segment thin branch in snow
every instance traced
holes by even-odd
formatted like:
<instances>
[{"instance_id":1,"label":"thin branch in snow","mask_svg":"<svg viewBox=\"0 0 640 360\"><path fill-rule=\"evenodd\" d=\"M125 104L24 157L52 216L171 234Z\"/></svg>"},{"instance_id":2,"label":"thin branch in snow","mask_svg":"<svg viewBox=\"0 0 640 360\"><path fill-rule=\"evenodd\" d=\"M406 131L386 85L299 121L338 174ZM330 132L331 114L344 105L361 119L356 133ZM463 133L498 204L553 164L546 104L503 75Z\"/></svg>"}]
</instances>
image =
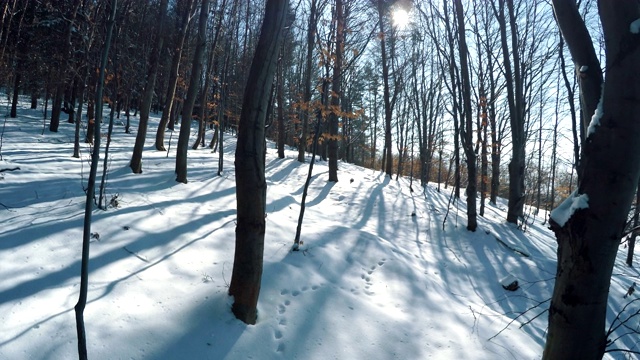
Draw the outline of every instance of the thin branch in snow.
<instances>
[{"instance_id":1,"label":"thin branch in snow","mask_svg":"<svg viewBox=\"0 0 640 360\"><path fill-rule=\"evenodd\" d=\"M539 302L535 305L527 309L519 314L514 318L502 329L497 333L489 338L488 341L490 341L498 336L505 330L514 322L518 319L523 316L530 311L541 306L543 304L550 301L551 299L550 297L549 299ZM540 316L540 314L545 313L546 309L544 311L528 321L522 324L520 327L524 326L524 325L529 323L534 319Z\"/></svg>"}]
</instances>

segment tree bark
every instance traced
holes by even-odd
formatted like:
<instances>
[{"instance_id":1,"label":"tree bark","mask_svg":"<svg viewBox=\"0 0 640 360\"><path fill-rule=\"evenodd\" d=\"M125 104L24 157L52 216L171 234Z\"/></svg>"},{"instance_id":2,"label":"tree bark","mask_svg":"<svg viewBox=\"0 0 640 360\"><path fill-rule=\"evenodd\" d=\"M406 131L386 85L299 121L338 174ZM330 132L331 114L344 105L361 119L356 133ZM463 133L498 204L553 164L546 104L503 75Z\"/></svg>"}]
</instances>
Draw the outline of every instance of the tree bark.
<instances>
[{"instance_id":1,"label":"tree bark","mask_svg":"<svg viewBox=\"0 0 640 360\"><path fill-rule=\"evenodd\" d=\"M269 99L288 6L288 0L267 0L265 14L258 43L251 66L247 83L252 85L245 88L243 103L239 125L237 146L235 158L236 180L237 215L236 240L233 271L228 295L234 296L232 311L238 319L248 324L255 324L257 317L257 303L259 295L263 264L266 201L265 158L266 147L265 140L265 122Z\"/></svg>"},{"instance_id":2,"label":"tree bark","mask_svg":"<svg viewBox=\"0 0 640 360\"><path fill-rule=\"evenodd\" d=\"M84 360L88 358L86 343L86 336L84 322L84 310L86 306L88 291L88 285L91 226L92 213L95 194L95 185L100 154L100 121L102 117L102 101L105 73L115 20L117 4L117 0L111 0L111 10L107 24L107 33L104 45L99 74L99 82L96 93L96 105L95 143L93 149L91 165L86 194L85 211L83 229L80 287L78 303L75 306L76 329L77 331L79 359Z\"/></svg>"},{"instance_id":3,"label":"tree bark","mask_svg":"<svg viewBox=\"0 0 640 360\"><path fill-rule=\"evenodd\" d=\"M392 142L392 131L391 122L393 114L390 91L389 78L389 69L386 48L386 35L384 25L384 20L383 16L385 9L385 2L382 0L378 0L377 3L379 30L381 49L381 53L383 80L383 94L385 121L384 154L383 160L386 174L390 179L393 173Z\"/></svg>"},{"instance_id":4,"label":"tree bark","mask_svg":"<svg viewBox=\"0 0 640 360\"><path fill-rule=\"evenodd\" d=\"M183 106L181 123L177 148L176 165L175 171L177 176L175 181L187 184L187 156L189 144L188 145L191 129L192 113L197 96L199 91L203 65L203 57L206 45L206 30L209 11L209 0L202 0L200 12L198 33L192 68L189 88Z\"/></svg>"},{"instance_id":5,"label":"tree bark","mask_svg":"<svg viewBox=\"0 0 640 360\"><path fill-rule=\"evenodd\" d=\"M640 232L638 228L640 225L640 182L639 180L636 190L636 197L634 213L633 224L633 230L629 236L628 243L628 250L626 260L626 264L631 267L633 266L633 258L636 240L636 236L640 235Z\"/></svg>"},{"instance_id":6,"label":"tree bark","mask_svg":"<svg viewBox=\"0 0 640 360\"><path fill-rule=\"evenodd\" d=\"M619 0L614 2L599 0L599 10L606 46L606 61L607 75L603 90L602 113L598 124L588 136L582 150L582 180L575 196L588 197L588 207L577 210L564 222L559 220L565 203L551 215L550 225L558 240L558 260L556 280L549 310L549 329L543 359L601 359L604 353L609 333L605 333L605 325L608 295L612 271L626 219L640 175L640 126L636 116L640 111L640 73L637 66L640 61L640 49L637 45L638 35L630 32L630 24L640 17L640 9L636 0ZM566 41L570 47L587 46L592 42L588 34L582 34L573 42ZM571 29L579 29L578 24L568 22L572 26L562 33L567 38L576 34L568 34ZM568 20L556 10L561 25ZM567 201L575 201L574 196Z\"/></svg>"},{"instance_id":7,"label":"tree bark","mask_svg":"<svg viewBox=\"0 0 640 360\"><path fill-rule=\"evenodd\" d=\"M278 62L277 69L277 76L276 95L278 107L277 110L277 148L278 158L285 159L285 132L284 95L284 83L283 56L284 52L282 48L280 52L281 56Z\"/></svg>"},{"instance_id":8,"label":"tree bark","mask_svg":"<svg viewBox=\"0 0 640 360\"><path fill-rule=\"evenodd\" d=\"M186 7L182 16L180 24L180 29L178 33L171 65L169 79L167 89L166 101L158 127L156 134L155 148L159 151L166 151L164 144L164 134L170 119L175 110L174 106L176 90L178 78L178 74L183 45L189 25L191 12L193 6L194 0L187 0L182 4Z\"/></svg>"},{"instance_id":9,"label":"tree bark","mask_svg":"<svg viewBox=\"0 0 640 360\"><path fill-rule=\"evenodd\" d=\"M57 132L59 126L61 110L62 110L62 103L65 85L65 77L68 65L69 54L72 48L72 37L75 19L81 2L80 0L75 0L72 5L72 9L68 21L69 23L66 30L65 37L60 55L62 60L57 72L56 81L57 81L52 105L52 110L49 130L52 132Z\"/></svg>"},{"instance_id":10,"label":"tree bark","mask_svg":"<svg viewBox=\"0 0 640 360\"><path fill-rule=\"evenodd\" d=\"M596 109L601 96L603 79L603 73L596 53L592 41L586 42L583 40L590 37L587 27L579 12L576 1L552 0L557 22L563 37L567 44L577 70L580 93L580 101L582 112L581 133L585 134L590 121ZM580 172L578 172L579 176L580 183Z\"/></svg>"},{"instance_id":11,"label":"tree bark","mask_svg":"<svg viewBox=\"0 0 640 360\"><path fill-rule=\"evenodd\" d=\"M507 222L516 223L523 214L525 190L524 178L525 174L525 140L526 136L524 128L524 104L522 75L520 69L520 53L517 26L515 17L513 0L499 0L499 9L494 9L500 28L500 34L502 50L504 61L504 70L507 79L506 83L512 139L512 156L508 166L509 172L509 188ZM509 19L511 43L511 48L509 48L504 10L505 2L507 7Z\"/></svg>"},{"instance_id":12,"label":"tree bark","mask_svg":"<svg viewBox=\"0 0 640 360\"><path fill-rule=\"evenodd\" d=\"M140 107L140 111L139 124L132 156L130 163L130 167L132 172L137 174L142 173L142 155L146 138L148 125L148 121L152 103L158 69L160 60L160 54L162 50L164 40L163 27L168 5L168 0L161 0L159 10L159 16L157 25L156 38L153 49L150 56L149 65L145 87L142 96L142 101Z\"/></svg>"},{"instance_id":13,"label":"tree bark","mask_svg":"<svg viewBox=\"0 0 640 360\"><path fill-rule=\"evenodd\" d=\"M304 89L303 102L304 106L301 112L301 120L302 124L301 128L301 132L298 144L298 162L305 162L305 152L307 144L307 139L309 116L309 109L312 92L311 86L312 70L313 50L315 43L317 20L316 16L317 8L316 0L311 0L309 21L307 31L307 50L305 62Z\"/></svg>"},{"instance_id":14,"label":"tree bark","mask_svg":"<svg viewBox=\"0 0 640 360\"><path fill-rule=\"evenodd\" d=\"M468 60L468 50L466 40L464 18L464 12L461 0L455 0L455 10L458 26L458 40L460 60L460 68L462 80L462 101L464 109L464 121L461 127L464 131L462 134L462 142L465 153L468 177L468 183L466 192L467 198L467 218L468 216L467 230L474 231L477 229L477 212L476 208L477 182L477 169L476 160L477 156L474 149L473 132L473 116L471 102L471 87Z\"/></svg>"},{"instance_id":15,"label":"tree bark","mask_svg":"<svg viewBox=\"0 0 640 360\"><path fill-rule=\"evenodd\" d=\"M339 134L338 136L340 104L341 97L342 67L344 40L345 21L343 0L336 0L336 32L335 55L334 53L332 88L330 96L331 110L329 116L328 128L329 132L328 151L329 182L338 182L338 146Z\"/></svg>"}]
</instances>

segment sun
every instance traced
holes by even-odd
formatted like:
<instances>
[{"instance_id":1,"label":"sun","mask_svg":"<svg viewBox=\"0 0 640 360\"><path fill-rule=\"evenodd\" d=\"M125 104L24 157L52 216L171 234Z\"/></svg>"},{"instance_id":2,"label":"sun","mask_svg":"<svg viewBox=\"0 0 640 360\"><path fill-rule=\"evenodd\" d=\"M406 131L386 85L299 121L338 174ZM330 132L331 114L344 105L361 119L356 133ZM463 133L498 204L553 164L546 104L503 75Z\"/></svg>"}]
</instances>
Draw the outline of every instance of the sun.
<instances>
[{"instance_id":1,"label":"sun","mask_svg":"<svg viewBox=\"0 0 640 360\"><path fill-rule=\"evenodd\" d=\"M400 7L396 7L396 8L392 10L392 22L393 26L401 30L406 29L411 21L411 17L409 12L405 9Z\"/></svg>"}]
</instances>

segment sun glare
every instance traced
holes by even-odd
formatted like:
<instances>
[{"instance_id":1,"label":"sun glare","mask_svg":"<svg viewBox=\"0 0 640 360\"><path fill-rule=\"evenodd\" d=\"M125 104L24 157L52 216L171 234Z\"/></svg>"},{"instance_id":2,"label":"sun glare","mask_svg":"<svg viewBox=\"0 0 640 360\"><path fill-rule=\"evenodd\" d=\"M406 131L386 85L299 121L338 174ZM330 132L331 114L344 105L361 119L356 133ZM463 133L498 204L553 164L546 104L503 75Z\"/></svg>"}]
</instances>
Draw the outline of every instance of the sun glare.
<instances>
[{"instance_id":1,"label":"sun glare","mask_svg":"<svg viewBox=\"0 0 640 360\"><path fill-rule=\"evenodd\" d=\"M398 7L399 8L394 9L392 13L392 18L393 26L401 30L403 30L407 28L411 20L410 15L408 11L402 8Z\"/></svg>"}]
</instances>

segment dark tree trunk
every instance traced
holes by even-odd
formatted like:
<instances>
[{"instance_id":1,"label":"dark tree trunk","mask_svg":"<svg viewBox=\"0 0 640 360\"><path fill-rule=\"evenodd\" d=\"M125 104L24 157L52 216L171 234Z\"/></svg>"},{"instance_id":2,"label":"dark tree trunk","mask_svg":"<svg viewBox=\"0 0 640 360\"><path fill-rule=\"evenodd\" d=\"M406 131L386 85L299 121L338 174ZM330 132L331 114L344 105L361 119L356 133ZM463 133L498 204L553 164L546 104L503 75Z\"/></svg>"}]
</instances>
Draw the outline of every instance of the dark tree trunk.
<instances>
[{"instance_id":1,"label":"dark tree trunk","mask_svg":"<svg viewBox=\"0 0 640 360\"><path fill-rule=\"evenodd\" d=\"M178 33L171 65L169 72L170 72L167 89L166 101L158 127L156 134L155 147L158 151L166 151L164 144L164 133L168 126L173 131L173 116L175 113L175 97L178 78L178 73L183 46L189 25L191 10L193 7L194 0L187 0L182 4L186 7L182 16Z\"/></svg>"},{"instance_id":2,"label":"dark tree trunk","mask_svg":"<svg viewBox=\"0 0 640 360\"><path fill-rule=\"evenodd\" d=\"M560 38L559 53L560 67L567 95L572 127L574 162L574 166L577 170L580 165L580 150L582 139L578 136L579 126L577 122L575 105L574 102L574 88L571 83L567 74L564 56L564 40L561 34Z\"/></svg>"},{"instance_id":3,"label":"dark tree trunk","mask_svg":"<svg viewBox=\"0 0 640 360\"><path fill-rule=\"evenodd\" d=\"M633 258L636 240L636 236L640 235L640 229L637 228L640 226L640 182L639 180L636 190L636 200L634 212L633 229L629 236L628 243L628 249L626 261L626 264L631 267L633 266Z\"/></svg>"},{"instance_id":4,"label":"dark tree trunk","mask_svg":"<svg viewBox=\"0 0 640 360\"><path fill-rule=\"evenodd\" d=\"M338 143L339 137L338 132L339 124L339 116L338 112L340 108L342 73L342 66L344 42L345 19L344 14L344 6L342 0L336 0L336 38L335 52L333 60L333 70L332 89L330 98L331 108L328 125L329 129L328 153L329 182L338 182Z\"/></svg>"},{"instance_id":5,"label":"dark tree trunk","mask_svg":"<svg viewBox=\"0 0 640 360\"><path fill-rule=\"evenodd\" d=\"M455 0L455 13L457 18L461 77L462 77L462 101L464 109L464 121L461 127L464 131L462 141L465 153L468 177L468 183L466 191L467 199L467 215L468 219L467 230L474 231L477 229L477 212L476 208L477 182L477 169L476 160L477 156L474 149L473 132L473 117L471 101L471 87L468 62L468 50L466 40L464 18L464 13L461 0Z\"/></svg>"},{"instance_id":6,"label":"dark tree trunk","mask_svg":"<svg viewBox=\"0 0 640 360\"><path fill-rule=\"evenodd\" d=\"M302 227L306 206L306 200L308 193L308 189L311 182L314 166L316 159L316 152L318 148L319 136L321 132L323 119L321 107L316 110L316 123L314 132L314 136L312 144L312 156L310 161L309 168L303 189L303 191L300 206L300 211L292 250L297 251L299 250ZM324 108L327 101L327 95L326 91L328 88L328 81L324 79L322 87L321 103Z\"/></svg>"},{"instance_id":7,"label":"dark tree trunk","mask_svg":"<svg viewBox=\"0 0 640 360\"><path fill-rule=\"evenodd\" d=\"M188 145L191 128L192 115L193 109L199 90L203 64L203 57L206 45L206 29L209 10L209 0L202 0L199 21L199 27L196 47L191 72L190 84L184 104L177 148L176 165L176 182L187 183L187 159Z\"/></svg>"},{"instance_id":8,"label":"dark tree trunk","mask_svg":"<svg viewBox=\"0 0 640 360\"><path fill-rule=\"evenodd\" d=\"M640 48L626 46L636 40L638 35L630 32L629 24L640 17L640 9L636 0L599 1L599 10L606 46L605 50L607 75L603 90L602 113L598 124L592 123L582 150L581 182L576 192L552 213L550 224L558 240L558 260L556 280L549 310L549 329L543 359L600 359L604 354L609 334L605 333L607 305L611 275L627 216L640 176L640 124L637 120L637 115L640 111ZM578 35L584 24L575 7L570 14L555 11L565 39L577 37L567 43L570 48L588 46L593 42L587 33ZM554 6L566 6L566 1L554 0ZM572 213L566 208L578 208Z\"/></svg>"},{"instance_id":9,"label":"dark tree trunk","mask_svg":"<svg viewBox=\"0 0 640 360\"><path fill-rule=\"evenodd\" d=\"M304 108L301 112L301 120L302 124L301 128L301 132L298 145L298 162L305 162L305 152L307 144L308 122L310 112L308 108L310 104L312 92L311 83L312 73L313 51L315 43L315 39L317 22L317 14L316 16L317 7L316 0L311 0L310 9L310 14L307 31L307 42L304 78L304 91L303 100Z\"/></svg>"},{"instance_id":10,"label":"dark tree trunk","mask_svg":"<svg viewBox=\"0 0 640 360\"><path fill-rule=\"evenodd\" d=\"M385 135L384 144L385 151L384 160L385 172L387 176L392 177L393 162L392 151L392 129L391 122L393 114L389 80L389 68L386 50L386 36L383 15L385 12L385 2L382 0L377 1L378 20L379 28L382 64L384 108L385 114Z\"/></svg>"},{"instance_id":11,"label":"dark tree trunk","mask_svg":"<svg viewBox=\"0 0 640 360\"><path fill-rule=\"evenodd\" d=\"M77 117L75 124L74 149L73 157L78 158L80 157L79 153L80 149L80 134L82 118L82 110L84 103L84 89L88 70L88 66L85 66L83 72L79 80L79 84L78 105L76 113Z\"/></svg>"},{"instance_id":12,"label":"dark tree trunk","mask_svg":"<svg viewBox=\"0 0 640 360\"><path fill-rule=\"evenodd\" d=\"M87 131L85 137L85 143L94 143L95 116L96 112L95 111L96 105L97 107L99 103L100 108L102 108L102 99L99 101L95 98L91 96L97 92L95 91L97 84L98 80L98 75L95 71L91 71L90 80L88 89L87 102L88 100L87 109Z\"/></svg>"},{"instance_id":13,"label":"dark tree trunk","mask_svg":"<svg viewBox=\"0 0 640 360\"><path fill-rule=\"evenodd\" d=\"M19 94L20 86L22 75L21 71L16 71L14 82L10 115L11 118L16 118L17 116L17 105L19 98Z\"/></svg>"},{"instance_id":14,"label":"dark tree trunk","mask_svg":"<svg viewBox=\"0 0 640 360\"><path fill-rule=\"evenodd\" d=\"M72 37L75 19L81 2L80 0L74 0L72 8L67 21L69 22L66 29L65 38L61 52L62 64L58 67L57 71L55 91L52 106L52 110L49 130L52 132L57 132L59 125L65 86L66 86L65 81L69 56L72 46Z\"/></svg>"},{"instance_id":15,"label":"dark tree trunk","mask_svg":"<svg viewBox=\"0 0 640 360\"><path fill-rule=\"evenodd\" d=\"M93 206L95 194L95 185L100 154L100 127L99 123L102 116L102 99L105 75L105 69L107 64L108 56L115 19L117 3L117 0L112 0L110 16L107 22L107 33L104 46L99 74L99 83L96 94L96 100L98 104L96 109L95 144L93 148L92 158L89 178L87 187L86 196L82 247L81 272L79 298L75 308L76 327L77 331L79 359L84 360L88 358L86 343L86 336L84 322L84 310L86 306L88 290L89 258L89 252L91 233L91 223Z\"/></svg>"},{"instance_id":16,"label":"dark tree trunk","mask_svg":"<svg viewBox=\"0 0 640 360\"><path fill-rule=\"evenodd\" d=\"M140 107L140 111L139 124L132 156L130 163L130 167L133 173L142 173L142 155L147 134L148 122L155 86L157 74L157 70L159 66L161 52L163 47L164 37L163 33L164 29L163 25L168 5L168 0L161 0L159 10L159 16L157 25L156 38L153 49L150 55L149 64L145 87L142 95L142 99Z\"/></svg>"},{"instance_id":17,"label":"dark tree trunk","mask_svg":"<svg viewBox=\"0 0 640 360\"><path fill-rule=\"evenodd\" d=\"M236 175L237 219L235 255L229 294L234 297L232 311L238 319L249 324L255 324L257 317L257 304L260 288L263 265L266 202L265 157L266 148L265 141L265 121L269 98L288 5L288 0L268 0L266 4L265 15L258 43L249 73L247 83L253 86L246 86L239 125L235 163Z\"/></svg>"},{"instance_id":18,"label":"dark tree trunk","mask_svg":"<svg viewBox=\"0 0 640 360\"><path fill-rule=\"evenodd\" d=\"M276 95L278 107L277 110L277 149L278 157L282 159L285 158L284 150L285 150L286 135L285 130L284 97L284 84L283 57L284 49L281 49L281 56L278 63L277 68L277 86Z\"/></svg>"},{"instance_id":19,"label":"dark tree trunk","mask_svg":"<svg viewBox=\"0 0 640 360\"><path fill-rule=\"evenodd\" d=\"M509 108L512 142L512 157L508 167L509 171L509 190L508 201L507 222L516 223L523 214L525 195L525 144L526 136L524 126L525 121L524 114L524 104L522 75L520 69L520 55L518 34L513 0L499 0L499 9L495 10L499 25L502 50L504 62L504 69L507 80L506 85ZM508 44L507 26L504 11L505 1L507 6L510 29L511 49Z\"/></svg>"}]
</instances>

